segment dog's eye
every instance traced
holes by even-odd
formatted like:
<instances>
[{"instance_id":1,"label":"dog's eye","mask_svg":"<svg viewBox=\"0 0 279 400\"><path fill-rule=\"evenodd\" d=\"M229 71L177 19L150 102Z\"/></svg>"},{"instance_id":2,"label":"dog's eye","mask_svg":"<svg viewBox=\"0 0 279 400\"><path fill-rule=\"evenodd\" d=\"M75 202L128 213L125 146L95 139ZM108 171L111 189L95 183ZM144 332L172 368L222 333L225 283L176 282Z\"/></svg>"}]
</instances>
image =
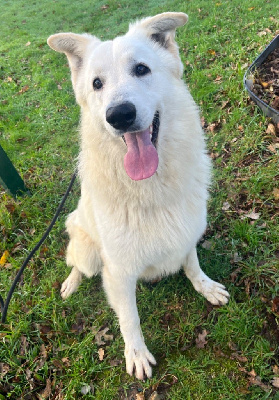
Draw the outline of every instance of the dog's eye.
<instances>
[{"instance_id":1,"label":"dog's eye","mask_svg":"<svg viewBox=\"0 0 279 400\"><path fill-rule=\"evenodd\" d=\"M134 69L134 72L137 77L140 77L145 75L151 72L149 68L149 67L145 66L147 65L141 64L137 64Z\"/></svg>"},{"instance_id":2,"label":"dog's eye","mask_svg":"<svg viewBox=\"0 0 279 400\"><path fill-rule=\"evenodd\" d=\"M93 84L93 88L96 90L100 90L103 86L103 85L102 81L98 78L96 78L95 80L94 78Z\"/></svg>"}]
</instances>

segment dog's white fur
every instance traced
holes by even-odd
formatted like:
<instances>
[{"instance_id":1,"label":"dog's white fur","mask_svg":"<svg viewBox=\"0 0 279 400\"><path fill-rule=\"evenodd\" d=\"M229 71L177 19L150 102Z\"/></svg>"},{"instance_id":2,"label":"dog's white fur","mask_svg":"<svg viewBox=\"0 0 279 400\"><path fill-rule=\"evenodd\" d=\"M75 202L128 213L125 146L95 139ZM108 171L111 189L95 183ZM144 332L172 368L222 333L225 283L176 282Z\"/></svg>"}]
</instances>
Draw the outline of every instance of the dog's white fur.
<instances>
[{"instance_id":1,"label":"dog's white fur","mask_svg":"<svg viewBox=\"0 0 279 400\"><path fill-rule=\"evenodd\" d=\"M67 251L67 265L74 267L62 286L61 293L64 299L77 289L83 274L89 277L101 272L103 276L103 284L109 300L119 319L120 327L125 343L126 368L129 374L135 373L137 378L151 377L152 371L150 364L156 364L155 359L146 347L141 331L135 296L136 285L138 278L153 279L163 275L177 272L182 267L197 291L201 293L213 304L225 304L230 296L222 285L213 281L200 270L195 246L206 228L206 203L208 195L207 189L210 177L210 162L206 152L205 143L198 110L181 77L183 69L174 37L176 27L186 24L187 16L182 13L164 13L137 22L131 26L127 34L112 41L102 42L94 36L63 33L53 35L47 40L50 47L67 55L71 69L72 81L77 101L81 107L81 150L79 158L79 173L81 184L81 197L76 210L68 216L66 225L70 240ZM160 125L157 147L159 162L157 172L147 180L133 181L127 174L122 163L127 149L119 133L106 120L106 109L122 101L129 101L135 105L137 113L137 123L140 129L145 129L152 124L154 113L158 110L160 114ZM150 68L151 73L141 78L131 75L131 65L142 62ZM104 84L101 90L94 90L92 83L97 76Z\"/></svg>"}]
</instances>

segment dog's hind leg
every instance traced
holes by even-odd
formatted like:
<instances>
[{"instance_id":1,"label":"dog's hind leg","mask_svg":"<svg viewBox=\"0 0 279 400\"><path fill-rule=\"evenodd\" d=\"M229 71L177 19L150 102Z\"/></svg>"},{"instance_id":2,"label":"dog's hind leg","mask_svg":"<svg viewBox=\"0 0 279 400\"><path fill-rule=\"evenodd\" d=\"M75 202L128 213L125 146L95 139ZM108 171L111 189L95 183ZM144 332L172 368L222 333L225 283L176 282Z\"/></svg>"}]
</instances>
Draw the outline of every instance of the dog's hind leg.
<instances>
[{"instance_id":1,"label":"dog's hind leg","mask_svg":"<svg viewBox=\"0 0 279 400\"><path fill-rule=\"evenodd\" d=\"M61 295L63 299L69 297L72 293L76 291L82 280L82 273L89 278L101 271L102 263L98 247L96 244L82 228L75 224L75 212L68 217L66 225L70 238L67 250L66 259L67 265L73 267L71 272L67 279L63 283L61 287Z\"/></svg>"},{"instance_id":2,"label":"dog's hind leg","mask_svg":"<svg viewBox=\"0 0 279 400\"><path fill-rule=\"evenodd\" d=\"M193 285L196 290L200 293L211 303L215 305L223 305L227 303L229 299L229 294L226 289L223 285L210 279L201 269L199 263L197 255L196 248L193 248L187 256L183 265L184 270L186 275Z\"/></svg>"}]
</instances>

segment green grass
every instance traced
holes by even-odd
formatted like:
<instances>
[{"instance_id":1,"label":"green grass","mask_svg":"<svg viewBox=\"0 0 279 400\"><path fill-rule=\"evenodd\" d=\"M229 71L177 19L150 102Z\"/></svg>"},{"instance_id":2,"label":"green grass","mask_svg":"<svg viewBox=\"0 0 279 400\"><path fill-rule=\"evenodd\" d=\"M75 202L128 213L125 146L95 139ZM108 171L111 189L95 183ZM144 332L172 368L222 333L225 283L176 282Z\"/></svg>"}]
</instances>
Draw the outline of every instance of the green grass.
<instances>
[{"instance_id":1,"label":"green grass","mask_svg":"<svg viewBox=\"0 0 279 400\"><path fill-rule=\"evenodd\" d=\"M92 385L85 399L120 399L142 393L147 400L156 389L165 399L182 400L244 399L248 400L279 399L279 395L271 380L278 373L278 267L278 203L273 192L278 187L278 155L269 149L277 138L266 132L269 121L248 98L243 89L242 79L247 66L271 40L279 26L274 16L278 15L277 2L249 1L186 1L170 0L145 2L121 0L70 2L63 0L48 2L1 1L1 91L0 139L2 145L32 192L32 196L13 200L5 191L0 191L0 257L6 249L10 252L7 263L0 268L0 291L5 297L17 270L28 253L41 236L52 217L69 182L78 152L78 133L79 110L75 102L65 57L50 50L46 44L48 35L59 31L90 32L106 40L125 32L131 20L165 11L183 11L189 14L189 24L176 32L185 68L185 78L204 118L209 150L214 160L214 173L209 206L209 222L205 238L211 246L199 246L199 255L202 267L212 278L221 280L228 288L232 296L229 304L221 308L212 307L195 292L182 273L164 279L156 284L139 283L137 291L138 306L147 345L158 361L151 380L141 383L126 375L122 340L117 321L104 296L100 278L84 280L78 292L65 302L60 299L59 286L68 273L64 260L67 238L64 232L65 217L77 204L79 189L76 185L54 229L41 249L30 262L12 298L6 324L0 327L0 399L83 399L81 388ZM106 327L114 338L104 343L104 360L100 362L95 335L97 331ZM206 348L197 349L195 339L204 329L208 332ZM260 215L256 221L244 216L252 211ZM253 372L260 378L253 379Z\"/></svg>"}]
</instances>

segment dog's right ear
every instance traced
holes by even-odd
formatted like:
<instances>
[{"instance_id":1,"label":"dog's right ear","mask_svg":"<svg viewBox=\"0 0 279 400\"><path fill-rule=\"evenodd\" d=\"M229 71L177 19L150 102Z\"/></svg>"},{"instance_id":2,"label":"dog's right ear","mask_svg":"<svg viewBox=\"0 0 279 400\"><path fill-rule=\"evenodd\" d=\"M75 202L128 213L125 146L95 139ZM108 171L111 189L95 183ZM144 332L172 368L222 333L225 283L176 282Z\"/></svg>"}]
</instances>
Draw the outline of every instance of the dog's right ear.
<instances>
[{"instance_id":1,"label":"dog's right ear","mask_svg":"<svg viewBox=\"0 0 279 400\"><path fill-rule=\"evenodd\" d=\"M71 71L73 86L75 86L79 70L80 70L83 64L84 57L87 47L92 44L98 44L102 42L92 35L86 34L81 35L72 33L59 33L50 36L47 41L48 45L54 50L58 52L65 53L68 59Z\"/></svg>"}]
</instances>

